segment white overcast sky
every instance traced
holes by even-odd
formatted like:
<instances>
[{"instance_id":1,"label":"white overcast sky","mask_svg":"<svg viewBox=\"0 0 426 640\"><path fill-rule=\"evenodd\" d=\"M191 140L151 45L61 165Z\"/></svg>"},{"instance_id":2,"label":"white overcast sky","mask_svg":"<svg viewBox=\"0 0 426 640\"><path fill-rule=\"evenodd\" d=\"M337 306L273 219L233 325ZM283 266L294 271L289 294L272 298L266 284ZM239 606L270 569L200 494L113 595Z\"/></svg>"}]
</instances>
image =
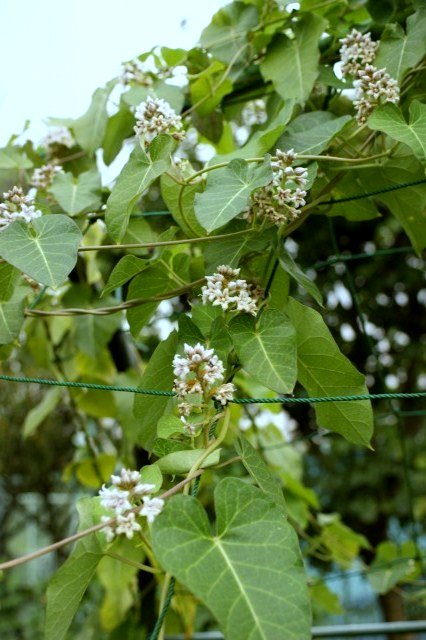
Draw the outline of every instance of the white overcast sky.
<instances>
[{"instance_id":1,"label":"white overcast sky","mask_svg":"<svg viewBox=\"0 0 426 640\"><path fill-rule=\"evenodd\" d=\"M0 146L5 145L11 134L20 132L26 119L32 120L31 133L37 143L47 130L43 120L49 116L66 117L78 117L87 109L93 91L119 73L121 61L129 59L157 45L188 48L195 44L201 31L216 11L229 0L8 0L4 0L0 5L0 22L3 26L0 41L1 76L0 89Z\"/></svg>"}]
</instances>

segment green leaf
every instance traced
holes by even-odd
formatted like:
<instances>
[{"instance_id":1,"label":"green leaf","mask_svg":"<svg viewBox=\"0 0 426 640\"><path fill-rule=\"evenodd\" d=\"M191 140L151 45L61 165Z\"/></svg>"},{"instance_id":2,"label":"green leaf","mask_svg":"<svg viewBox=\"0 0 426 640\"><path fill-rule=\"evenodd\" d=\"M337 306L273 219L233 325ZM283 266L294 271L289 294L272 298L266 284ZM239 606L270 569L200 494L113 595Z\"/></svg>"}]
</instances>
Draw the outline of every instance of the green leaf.
<instances>
[{"instance_id":1,"label":"green leaf","mask_svg":"<svg viewBox=\"0 0 426 640\"><path fill-rule=\"evenodd\" d=\"M28 292L28 288L18 286L14 291L12 296L6 301L0 301L0 345L8 344L18 337L22 325L24 321L24 301Z\"/></svg>"},{"instance_id":2,"label":"green leaf","mask_svg":"<svg viewBox=\"0 0 426 640\"><path fill-rule=\"evenodd\" d=\"M120 314L112 314L107 316L86 314L75 318L75 339L77 347L88 356L95 360L101 357L101 352L107 345L116 331L121 327L121 319ZM95 310L97 305L94 305Z\"/></svg>"},{"instance_id":3,"label":"green leaf","mask_svg":"<svg viewBox=\"0 0 426 640\"><path fill-rule=\"evenodd\" d=\"M214 59L209 66L202 72L190 83L191 101L198 114L205 116L211 113L220 103L223 97L231 92L233 88L233 84L231 80L224 75L226 71L226 65Z\"/></svg>"},{"instance_id":4,"label":"green leaf","mask_svg":"<svg viewBox=\"0 0 426 640\"><path fill-rule=\"evenodd\" d=\"M264 60L260 66L264 79L272 82L277 93L285 100L294 99L299 103L304 103L310 94L318 74L318 67L319 55L318 42L325 29L327 22L316 14L308 13L301 16L292 27L294 38L290 38L283 34L276 35L269 46Z\"/></svg>"},{"instance_id":5,"label":"green leaf","mask_svg":"<svg viewBox=\"0 0 426 640\"><path fill-rule=\"evenodd\" d=\"M49 190L65 212L72 216L98 208L101 203L100 191L102 187L100 175L96 169L92 169L75 177L70 173L60 174L56 175Z\"/></svg>"},{"instance_id":6,"label":"green leaf","mask_svg":"<svg viewBox=\"0 0 426 640\"><path fill-rule=\"evenodd\" d=\"M252 446L246 438L239 436L235 445L236 452L241 458L242 463L250 475L266 495L269 498L281 509L286 513L286 507L283 492L277 480L273 475L258 451Z\"/></svg>"},{"instance_id":7,"label":"green leaf","mask_svg":"<svg viewBox=\"0 0 426 640\"><path fill-rule=\"evenodd\" d=\"M204 192L195 196L195 212L198 220L209 233L223 226L238 215L248 203L251 192L258 187L266 185L272 178L270 163L266 162L259 166L251 165L240 158L231 161L227 167L213 171L208 175L206 188Z\"/></svg>"},{"instance_id":8,"label":"green leaf","mask_svg":"<svg viewBox=\"0 0 426 640\"><path fill-rule=\"evenodd\" d=\"M350 116L335 117L332 113L325 111L315 111L307 113L301 114L290 123L278 142L278 148L283 149L288 149L293 148L298 154L315 155L319 154L326 149L333 137L339 133L346 123L351 120Z\"/></svg>"},{"instance_id":9,"label":"green leaf","mask_svg":"<svg viewBox=\"0 0 426 640\"><path fill-rule=\"evenodd\" d=\"M0 301L4 302L8 300L12 297L16 285L20 277L20 273L18 269L7 263L2 263L0 266Z\"/></svg>"},{"instance_id":10,"label":"green leaf","mask_svg":"<svg viewBox=\"0 0 426 640\"><path fill-rule=\"evenodd\" d=\"M176 434L180 434L184 433L184 429L183 424L179 417L175 415L171 414L167 414L160 418L157 424L157 434L159 438L167 439L172 435Z\"/></svg>"},{"instance_id":11,"label":"green leaf","mask_svg":"<svg viewBox=\"0 0 426 640\"><path fill-rule=\"evenodd\" d=\"M72 122L72 127L77 143L86 151L91 153L97 150L102 144L104 137L108 119L107 108L108 99L114 85L114 83L108 83L105 88L99 88L94 92L90 106L85 114Z\"/></svg>"},{"instance_id":12,"label":"green leaf","mask_svg":"<svg viewBox=\"0 0 426 640\"><path fill-rule=\"evenodd\" d=\"M134 134L135 116L127 106L124 104L120 106L119 111L109 118L106 126L103 144L103 160L108 167L121 150L124 140L133 136Z\"/></svg>"},{"instance_id":13,"label":"green leaf","mask_svg":"<svg viewBox=\"0 0 426 640\"><path fill-rule=\"evenodd\" d=\"M81 239L81 233L74 221L64 215L47 215L33 220L30 226L17 220L11 224L1 233L0 242L0 256L8 262L41 284L55 287L63 283L77 262L77 252Z\"/></svg>"},{"instance_id":14,"label":"green leaf","mask_svg":"<svg viewBox=\"0 0 426 640\"><path fill-rule=\"evenodd\" d=\"M292 393L297 377L295 331L287 317L281 312L274 309L262 311L259 320L245 314L237 316L231 321L229 329L236 351L244 369L248 373L258 382L279 393Z\"/></svg>"},{"instance_id":15,"label":"green leaf","mask_svg":"<svg viewBox=\"0 0 426 640\"><path fill-rule=\"evenodd\" d=\"M153 543L154 551L162 566L205 603L218 621L227 640L276 640L281 637L290 640L307 640L311 637L309 603L303 565L296 534L279 509L266 499L260 490L239 479L225 478L215 487L215 501L217 534L213 536L207 515L200 503L194 498L181 495L172 497L153 525Z\"/></svg>"},{"instance_id":16,"label":"green leaf","mask_svg":"<svg viewBox=\"0 0 426 640\"><path fill-rule=\"evenodd\" d=\"M425 161L426 159L426 105L415 100L410 104L409 111L409 123L407 123L401 111L396 105L388 104L378 107L368 119L368 125L371 129L376 130L383 131L392 138L408 145L419 159Z\"/></svg>"},{"instance_id":17,"label":"green leaf","mask_svg":"<svg viewBox=\"0 0 426 640\"><path fill-rule=\"evenodd\" d=\"M375 592L382 595L387 593L400 581L416 572L412 557L416 556L416 549L414 543L408 541L400 547L390 541L386 541L379 544L376 551L376 556L367 573L368 581Z\"/></svg>"},{"instance_id":18,"label":"green leaf","mask_svg":"<svg viewBox=\"0 0 426 640\"><path fill-rule=\"evenodd\" d=\"M257 128L248 140L246 144L232 152L215 156L212 161L213 164L238 158L243 159L262 156L269 152L285 129L285 126L292 116L295 101L289 100L276 113L272 113L265 124Z\"/></svg>"},{"instance_id":19,"label":"green leaf","mask_svg":"<svg viewBox=\"0 0 426 640\"><path fill-rule=\"evenodd\" d=\"M340 351L320 314L314 310L290 298L287 309L296 331L298 367L298 379L311 397L367 394L368 390L363 377ZM368 445L373 432L373 416L370 400L361 401L333 402L318 403L314 405L319 426L342 435L348 440L356 444Z\"/></svg>"},{"instance_id":20,"label":"green leaf","mask_svg":"<svg viewBox=\"0 0 426 640\"><path fill-rule=\"evenodd\" d=\"M156 463L163 474L178 475L182 475L188 473L194 465L206 451L205 449L191 449L172 452L159 459ZM204 461L201 466L201 468L206 468L218 464L220 460L220 449L215 449Z\"/></svg>"},{"instance_id":21,"label":"green leaf","mask_svg":"<svg viewBox=\"0 0 426 640\"><path fill-rule=\"evenodd\" d=\"M63 564L50 581L47 591L47 603L45 627L45 640L64 640L70 625L85 592L95 573L103 553L102 534L90 534L77 543L68 559ZM99 508L94 508L95 503L92 499L86 498L77 503L80 519L80 531L100 522Z\"/></svg>"},{"instance_id":22,"label":"green leaf","mask_svg":"<svg viewBox=\"0 0 426 640\"><path fill-rule=\"evenodd\" d=\"M146 269L151 266L150 262L145 259L139 258L133 255L126 255L117 262L112 271L108 279L107 285L104 287L101 298L107 295L117 288L121 286Z\"/></svg>"},{"instance_id":23,"label":"green leaf","mask_svg":"<svg viewBox=\"0 0 426 640\"><path fill-rule=\"evenodd\" d=\"M202 182L197 182L182 189L182 185L178 184L170 175L163 174L160 181L161 187L161 194L174 219L185 234L189 237L199 237L205 235L205 230L199 223L195 215L194 208L195 195L203 190L203 186ZM185 172L184 176L189 177L190 173Z\"/></svg>"},{"instance_id":24,"label":"green leaf","mask_svg":"<svg viewBox=\"0 0 426 640\"><path fill-rule=\"evenodd\" d=\"M19 147L10 146L0 149L0 171L18 171L22 169L29 169L33 167L33 163Z\"/></svg>"},{"instance_id":25,"label":"green leaf","mask_svg":"<svg viewBox=\"0 0 426 640\"><path fill-rule=\"evenodd\" d=\"M312 296L319 305L323 306L323 302L322 295L315 283L305 274L293 259L289 253L283 249L280 253L279 260L282 267L303 289Z\"/></svg>"},{"instance_id":26,"label":"green leaf","mask_svg":"<svg viewBox=\"0 0 426 640\"><path fill-rule=\"evenodd\" d=\"M161 134L151 142L149 156L138 142L132 153L129 160L122 170L107 202L106 218L105 218L108 231L117 242L121 241L127 227L132 210L137 201L152 182L168 169L171 163L170 155L175 145L173 139L165 134Z\"/></svg>"},{"instance_id":27,"label":"green leaf","mask_svg":"<svg viewBox=\"0 0 426 640\"><path fill-rule=\"evenodd\" d=\"M48 390L39 404L27 413L23 426L23 437L29 437L34 433L40 424L44 421L57 405L63 392L57 387Z\"/></svg>"},{"instance_id":28,"label":"green leaf","mask_svg":"<svg viewBox=\"0 0 426 640\"><path fill-rule=\"evenodd\" d=\"M125 560L137 563L143 562L144 556L143 550L132 541L128 540L122 536L115 540L107 552L123 557L124 561L118 559L114 557L104 556L101 560L97 569L98 578L106 592L100 610L100 618L103 629L111 631L117 627L124 620L129 609L134 601L135 581L138 568L125 562Z\"/></svg>"},{"instance_id":29,"label":"green leaf","mask_svg":"<svg viewBox=\"0 0 426 640\"><path fill-rule=\"evenodd\" d=\"M262 232L257 231L254 233L248 231L246 235L225 238L220 241L216 241L207 243L203 250L205 262L206 273L211 274L216 270L217 266L226 264L233 267L237 267L242 257L247 254L253 252L261 252L265 250L275 234L275 229L268 229ZM235 232L239 230L241 226L235 228ZM230 232L234 230L229 228Z\"/></svg>"},{"instance_id":30,"label":"green leaf","mask_svg":"<svg viewBox=\"0 0 426 640\"><path fill-rule=\"evenodd\" d=\"M407 18L407 34L398 23L391 24L387 24L381 36L379 48L374 61L374 65L378 68L385 68L391 77L399 81L401 80L407 70L417 65L418 63L426 53L426 11L421 9Z\"/></svg>"},{"instance_id":31,"label":"green leaf","mask_svg":"<svg viewBox=\"0 0 426 640\"><path fill-rule=\"evenodd\" d=\"M174 380L172 361L177 349L177 332L172 332L168 338L160 343L154 352L146 368L139 384L139 388L144 389L164 390L168 391L172 389ZM170 397L154 396L144 396L137 394L134 401L134 413L139 425L139 432L137 438L138 443L149 451L152 448L156 435L157 422L165 412L170 401Z\"/></svg>"},{"instance_id":32,"label":"green leaf","mask_svg":"<svg viewBox=\"0 0 426 640\"><path fill-rule=\"evenodd\" d=\"M141 481L142 483L155 484L153 491L155 493L160 490L163 483L163 479L162 474L157 464L150 464L152 465L147 465L140 469Z\"/></svg>"},{"instance_id":33,"label":"green leaf","mask_svg":"<svg viewBox=\"0 0 426 640\"><path fill-rule=\"evenodd\" d=\"M204 49L208 49L214 58L226 63L234 62L234 65L248 58L249 53L246 48L241 51L241 49L247 40L247 34L250 29L257 25L258 21L258 13L255 7L251 6L246 6L240 2L233 2L218 11L213 17L211 23L203 31L200 38L200 43Z\"/></svg>"}]
</instances>

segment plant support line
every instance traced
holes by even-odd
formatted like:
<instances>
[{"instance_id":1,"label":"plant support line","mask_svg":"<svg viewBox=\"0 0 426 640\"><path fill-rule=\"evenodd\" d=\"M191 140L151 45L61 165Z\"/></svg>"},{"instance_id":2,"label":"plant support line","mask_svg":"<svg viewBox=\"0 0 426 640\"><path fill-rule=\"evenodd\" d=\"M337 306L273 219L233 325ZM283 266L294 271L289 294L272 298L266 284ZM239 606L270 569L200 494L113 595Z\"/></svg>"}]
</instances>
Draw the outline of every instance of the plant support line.
<instances>
[{"instance_id":1,"label":"plant support line","mask_svg":"<svg viewBox=\"0 0 426 640\"><path fill-rule=\"evenodd\" d=\"M410 393L390 393L368 394L315 397L285 397L263 398L237 398L231 401L236 404L247 404L254 403L259 404L263 403L268 404L297 404L331 402L340 402L360 400L403 399L409 399L426 397L426 392L414 392ZM150 389L142 389L137 387L127 386L107 385L84 382L53 380L33 377L11 376L0 373L0 380L18 383L31 383L74 388L84 388L98 390L126 392L144 395L163 396L167 396L171 397L175 396L174 392L170 391Z\"/></svg>"}]
</instances>

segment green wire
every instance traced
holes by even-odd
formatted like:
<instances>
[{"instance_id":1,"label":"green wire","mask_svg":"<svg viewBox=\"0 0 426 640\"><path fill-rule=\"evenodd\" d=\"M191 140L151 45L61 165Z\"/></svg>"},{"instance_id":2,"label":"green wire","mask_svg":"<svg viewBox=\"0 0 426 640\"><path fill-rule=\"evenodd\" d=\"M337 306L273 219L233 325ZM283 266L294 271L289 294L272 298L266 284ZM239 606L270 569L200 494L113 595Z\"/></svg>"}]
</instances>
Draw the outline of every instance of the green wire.
<instances>
[{"instance_id":1,"label":"green wire","mask_svg":"<svg viewBox=\"0 0 426 640\"><path fill-rule=\"evenodd\" d=\"M262 403L267 404L304 404L328 402L340 402L360 400L403 399L421 398L426 396L426 392L413 392L411 393L388 393L314 397L285 397L263 398L237 398L231 401L233 404L258 404ZM12 376L0 374L0 380L18 383L33 383L45 385L75 388L84 388L96 390L126 392L147 395L166 397L172 397L176 395L171 391L148 389L143 389L136 387L128 386L106 385L93 383L55 380L34 377Z\"/></svg>"}]
</instances>

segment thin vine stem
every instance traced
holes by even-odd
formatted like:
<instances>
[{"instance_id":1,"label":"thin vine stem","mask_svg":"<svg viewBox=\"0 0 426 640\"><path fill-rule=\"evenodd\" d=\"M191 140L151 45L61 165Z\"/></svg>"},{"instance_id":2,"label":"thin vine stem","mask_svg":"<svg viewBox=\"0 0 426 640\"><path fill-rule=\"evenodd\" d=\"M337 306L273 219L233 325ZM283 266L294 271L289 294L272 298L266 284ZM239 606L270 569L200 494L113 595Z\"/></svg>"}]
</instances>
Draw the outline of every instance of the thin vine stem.
<instances>
[{"instance_id":1,"label":"thin vine stem","mask_svg":"<svg viewBox=\"0 0 426 640\"><path fill-rule=\"evenodd\" d=\"M100 523L45 547L33 552L0 564L0 571L13 568L31 561L43 556L71 543L79 540L108 526L115 524L117 518L111 518L110 520ZM188 474L186 478L173 487L157 497L163 500L178 492L194 479L202 474L203 470L196 470L192 475ZM131 512L136 512L141 508L138 506L131 510Z\"/></svg>"}]
</instances>

